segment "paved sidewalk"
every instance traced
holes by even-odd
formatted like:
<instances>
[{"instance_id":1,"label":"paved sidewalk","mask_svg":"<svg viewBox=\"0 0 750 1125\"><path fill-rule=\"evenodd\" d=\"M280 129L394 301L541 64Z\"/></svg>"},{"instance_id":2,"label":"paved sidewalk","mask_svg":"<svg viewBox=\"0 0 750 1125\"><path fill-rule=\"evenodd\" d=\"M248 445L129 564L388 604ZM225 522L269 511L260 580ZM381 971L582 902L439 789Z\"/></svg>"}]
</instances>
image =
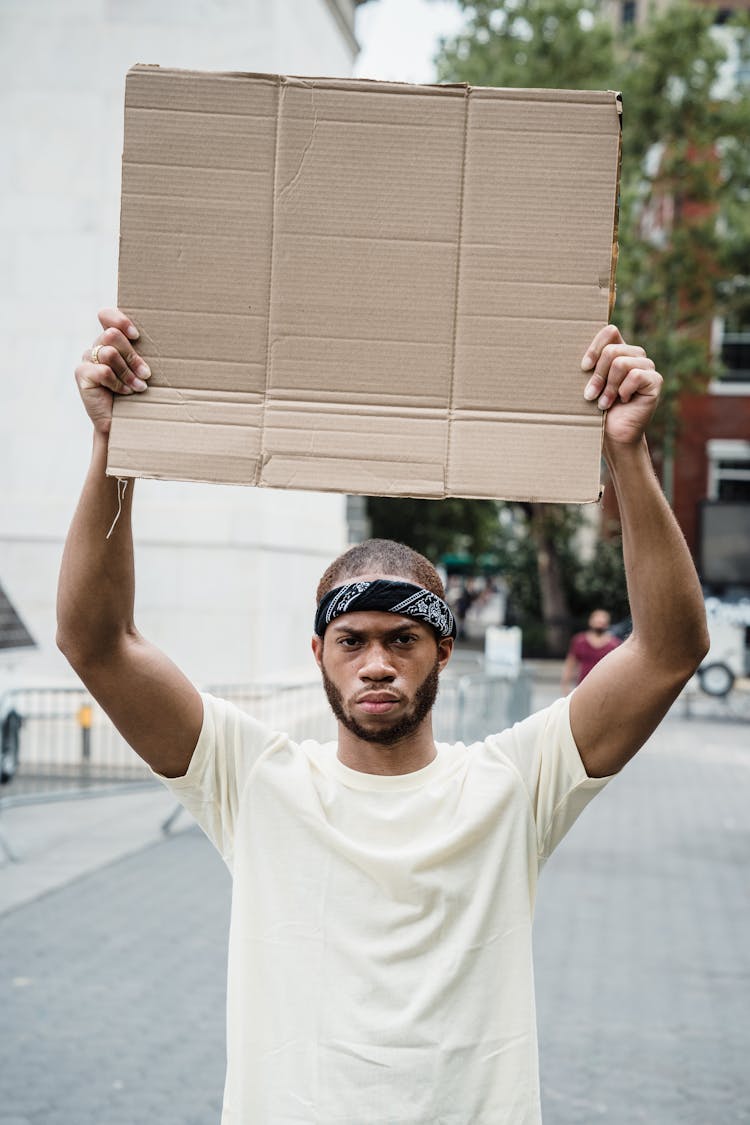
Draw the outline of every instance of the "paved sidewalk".
<instances>
[{"instance_id":1,"label":"paved sidewalk","mask_svg":"<svg viewBox=\"0 0 750 1125\"><path fill-rule=\"evenodd\" d=\"M750 1121L750 825L750 731L746 725L722 724L668 718L649 743L584 813L542 873L537 909L535 951L542 1079L546 1125L722 1125Z\"/></svg>"},{"instance_id":2,"label":"paved sidewalk","mask_svg":"<svg viewBox=\"0 0 750 1125\"><path fill-rule=\"evenodd\" d=\"M675 718L668 719L652 741L585 813L547 865L540 884L535 946L545 1125L721 1125L750 1121L750 821L750 730L747 725ZM230 878L214 850L184 814L168 839L159 825L174 806L170 795L157 788L126 795L3 810L0 826L23 862L0 866L0 1004L3 1032L0 1071L0 1125L216 1125L219 1119L224 1063L224 995Z\"/></svg>"},{"instance_id":3,"label":"paved sidewalk","mask_svg":"<svg viewBox=\"0 0 750 1125\"><path fill-rule=\"evenodd\" d=\"M196 827L80 878L0 917L0 1007L4 1032L0 1069L0 1125L217 1125L220 1115L224 1067L225 970L230 881L223 863Z\"/></svg>"},{"instance_id":4,"label":"paved sidewalk","mask_svg":"<svg viewBox=\"0 0 750 1125\"><path fill-rule=\"evenodd\" d=\"M161 826L175 808L175 800L157 780L146 784L135 783L130 789L125 785L107 794L18 805L0 803L0 913L28 902L73 880L161 840ZM191 822L185 813L174 824L174 831L184 830Z\"/></svg>"}]
</instances>

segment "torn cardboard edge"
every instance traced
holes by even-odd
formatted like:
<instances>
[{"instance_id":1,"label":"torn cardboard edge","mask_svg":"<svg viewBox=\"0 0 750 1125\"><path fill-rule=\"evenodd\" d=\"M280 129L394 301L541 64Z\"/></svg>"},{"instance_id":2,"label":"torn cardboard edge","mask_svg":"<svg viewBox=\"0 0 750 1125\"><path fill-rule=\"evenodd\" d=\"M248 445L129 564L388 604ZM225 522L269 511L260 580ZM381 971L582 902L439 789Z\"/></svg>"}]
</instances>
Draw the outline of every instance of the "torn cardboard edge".
<instances>
[{"instance_id":1,"label":"torn cardboard edge","mask_svg":"<svg viewBox=\"0 0 750 1125\"><path fill-rule=\"evenodd\" d=\"M588 502L598 500L603 419L597 408L584 402L580 358L594 333L608 321L614 300L621 103L617 93L518 90L174 71L140 65L127 74L119 302L141 329L140 351L153 370L149 391L115 401L108 474L369 494ZM586 178L575 171L585 155Z\"/></svg>"}]
</instances>

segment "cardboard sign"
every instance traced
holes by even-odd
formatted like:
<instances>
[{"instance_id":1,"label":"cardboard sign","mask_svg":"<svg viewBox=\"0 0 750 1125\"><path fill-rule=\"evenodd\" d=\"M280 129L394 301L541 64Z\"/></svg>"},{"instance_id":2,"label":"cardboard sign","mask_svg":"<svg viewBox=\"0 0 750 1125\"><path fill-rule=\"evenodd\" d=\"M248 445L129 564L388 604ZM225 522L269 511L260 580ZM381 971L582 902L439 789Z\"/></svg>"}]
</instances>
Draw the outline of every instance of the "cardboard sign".
<instances>
[{"instance_id":1,"label":"cardboard sign","mask_svg":"<svg viewBox=\"0 0 750 1125\"><path fill-rule=\"evenodd\" d=\"M188 72L138 66L127 74L118 301L141 329L140 350L154 372L147 393L117 399L110 441L109 474L398 496L451 496L582 502L599 498L602 419L595 405L584 403L580 361L592 337L609 319L613 299L620 134L619 98L611 92L500 89Z\"/></svg>"}]
</instances>

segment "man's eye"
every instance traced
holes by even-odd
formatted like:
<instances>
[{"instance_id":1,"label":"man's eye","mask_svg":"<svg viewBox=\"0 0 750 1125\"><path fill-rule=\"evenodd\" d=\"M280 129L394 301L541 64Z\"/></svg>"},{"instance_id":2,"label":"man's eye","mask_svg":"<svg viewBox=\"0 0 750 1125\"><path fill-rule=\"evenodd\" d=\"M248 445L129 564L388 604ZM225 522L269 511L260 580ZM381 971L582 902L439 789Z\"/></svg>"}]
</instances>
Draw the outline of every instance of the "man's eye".
<instances>
[{"instance_id":1,"label":"man's eye","mask_svg":"<svg viewBox=\"0 0 750 1125\"><path fill-rule=\"evenodd\" d=\"M405 647L416 641L416 636L412 634L402 634L393 639L397 647Z\"/></svg>"},{"instance_id":2,"label":"man's eye","mask_svg":"<svg viewBox=\"0 0 750 1125\"><path fill-rule=\"evenodd\" d=\"M340 646L346 647L353 648L360 644L359 638L348 636L340 638L338 642Z\"/></svg>"}]
</instances>

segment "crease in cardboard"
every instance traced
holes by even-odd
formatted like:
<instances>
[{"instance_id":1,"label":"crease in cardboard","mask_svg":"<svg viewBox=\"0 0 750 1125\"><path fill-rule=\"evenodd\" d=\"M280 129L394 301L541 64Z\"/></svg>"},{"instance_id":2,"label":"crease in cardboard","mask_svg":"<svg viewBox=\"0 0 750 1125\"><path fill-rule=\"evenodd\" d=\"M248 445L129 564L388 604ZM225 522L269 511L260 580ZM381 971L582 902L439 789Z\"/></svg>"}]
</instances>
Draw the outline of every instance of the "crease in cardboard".
<instances>
[{"instance_id":1,"label":"crease in cardboard","mask_svg":"<svg viewBox=\"0 0 750 1125\"><path fill-rule=\"evenodd\" d=\"M516 423L536 425L572 425L598 428L601 423L601 412L585 416L563 412L517 411L465 406L455 408L453 415L454 421L487 421L499 424L506 423ZM367 417L370 413L375 421L389 419L421 419L445 422L445 410L441 407L404 406L379 402L375 404L358 403L354 404L341 401L326 402L326 416L330 418L337 416ZM320 406L319 400L299 397L293 400L268 398L269 406L280 415L302 413Z\"/></svg>"},{"instance_id":2,"label":"crease in cardboard","mask_svg":"<svg viewBox=\"0 0 750 1125\"><path fill-rule=\"evenodd\" d=\"M301 461L308 462L308 456L314 452L316 461L338 463L341 459L337 453L328 453L314 449L314 438L307 450L301 448L297 451L264 451L261 459L265 467L273 462L287 462ZM419 458L406 456L399 459L398 463L432 470L435 476L444 477L444 467L440 461L426 461ZM365 458L356 457L356 465L374 465L378 466L393 465L395 459L385 453L380 457L371 455ZM353 463L355 458L350 457L343 460Z\"/></svg>"},{"instance_id":3,"label":"crease in cardboard","mask_svg":"<svg viewBox=\"0 0 750 1125\"><path fill-rule=\"evenodd\" d=\"M312 121L312 126L309 139L303 150L298 167L296 171L288 183L282 186L279 193L279 199L281 199L292 190L300 178L302 174L305 162L309 153L313 146L318 125L318 115L315 100L315 88L314 84L304 84L310 89L312 112L313 116ZM286 87L282 86L282 99Z\"/></svg>"},{"instance_id":4,"label":"crease in cardboard","mask_svg":"<svg viewBox=\"0 0 750 1125\"><path fill-rule=\"evenodd\" d=\"M152 368L152 373L156 373L165 386L176 394L180 404L184 409L192 423L200 424L199 419L192 414L189 408L189 402L183 389L173 385L164 371L161 362L163 358L156 342L150 334L144 331L141 326L137 325L141 334L141 341L148 342L149 348L149 364ZM158 364L158 368L154 368L154 358Z\"/></svg>"},{"instance_id":5,"label":"crease in cardboard","mask_svg":"<svg viewBox=\"0 0 750 1125\"><path fill-rule=\"evenodd\" d=\"M274 238L276 226L277 186L279 155L279 135L283 93L287 88L280 75L276 82L276 105L272 191L271 224L269 242L268 291L267 310L265 389L260 428L260 444L261 456L256 462L254 484L258 486L262 482L263 468L263 452L265 448L265 439L269 383L271 375L272 347L271 335L274 264L275 259L274 248Z\"/></svg>"},{"instance_id":6,"label":"crease in cardboard","mask_svg":"<svg viewBox=\"0 0 750 1125\"><path fill-rule=\"evenodd\" d=\"M451 477L452 437L454 429L454 397L459 298L459 291L464 213L464 198L466 171L466 156L468 145L468 127L470 92L468 85L464 91L464 116L460 184L458 203L458 214L456 248L456 263L454 281L454 294L450 374L448 405L448 425L446 438L445 471L446 480L450 483Z\"/></svg>"},{"instance_id":7,"label":"crease in cardboard","mask_svg":"<svg viewBox=\"0 0 750 1125\"><path fill-rule=\"evenodd\" d=\"M148 347L149 363L153 374L157 374L167 387L175 393L185 409L191 421L197 423L198 419L191 414L181 388L173 386L161 366L162 356L158 344L151 334L144 328L142 323L134 318L139 334L138 345L141 349L145 343ZM121 207L121 214L125 207L126 196L123 192ZM120 509L110 530L110 536L120 514ZM120 478L118 476L118 491Z\"/></svg>"},{"instance_id":8,"label":"crease in cardboard","mask_svg":"<svg viewBox=\"0 0 750 1125\"><path fill-rule=\"evenodd\" d=\"M260 391L213 390L209 388L194 388L180 389L169 386L156 385L150 388L150 393L147 399L140 399L138 410L143 412L147 412L152 406L161 403L166 403L170 405L192 403L196 405L201 404L217 404L246 403L261 405L264 397ZM176 403L172 396L176 396Z\"/></svg>"},{"instance_id":9,"label":"crease in cardboard","mask_svg":"<svg viewBox=\"0 0 750 1125\"><path fill-rule=\"evenodd\" d=\"M385 488L388 494L399 495L404 483L383 470L391 470L398 465L407 466L412 473L416 470L422 470L424 474L420 481L420 488L436 498L445 493L447 486L445 466L437 462L410 460L398 463L387 457L380 460L373 458L343 458L333 455L316 455L316 462L330 463L336 472L342 464L350 468L354 476L369 482L369 487L358 486L359 494L373 493ZM305 480L305 473L310 471L309 460L302 454L266 452L262 458L265 479L274 478L278 468L278 479L283 481L283 487L293 489L310 487Z\"/></svg>"}]
</instances>

